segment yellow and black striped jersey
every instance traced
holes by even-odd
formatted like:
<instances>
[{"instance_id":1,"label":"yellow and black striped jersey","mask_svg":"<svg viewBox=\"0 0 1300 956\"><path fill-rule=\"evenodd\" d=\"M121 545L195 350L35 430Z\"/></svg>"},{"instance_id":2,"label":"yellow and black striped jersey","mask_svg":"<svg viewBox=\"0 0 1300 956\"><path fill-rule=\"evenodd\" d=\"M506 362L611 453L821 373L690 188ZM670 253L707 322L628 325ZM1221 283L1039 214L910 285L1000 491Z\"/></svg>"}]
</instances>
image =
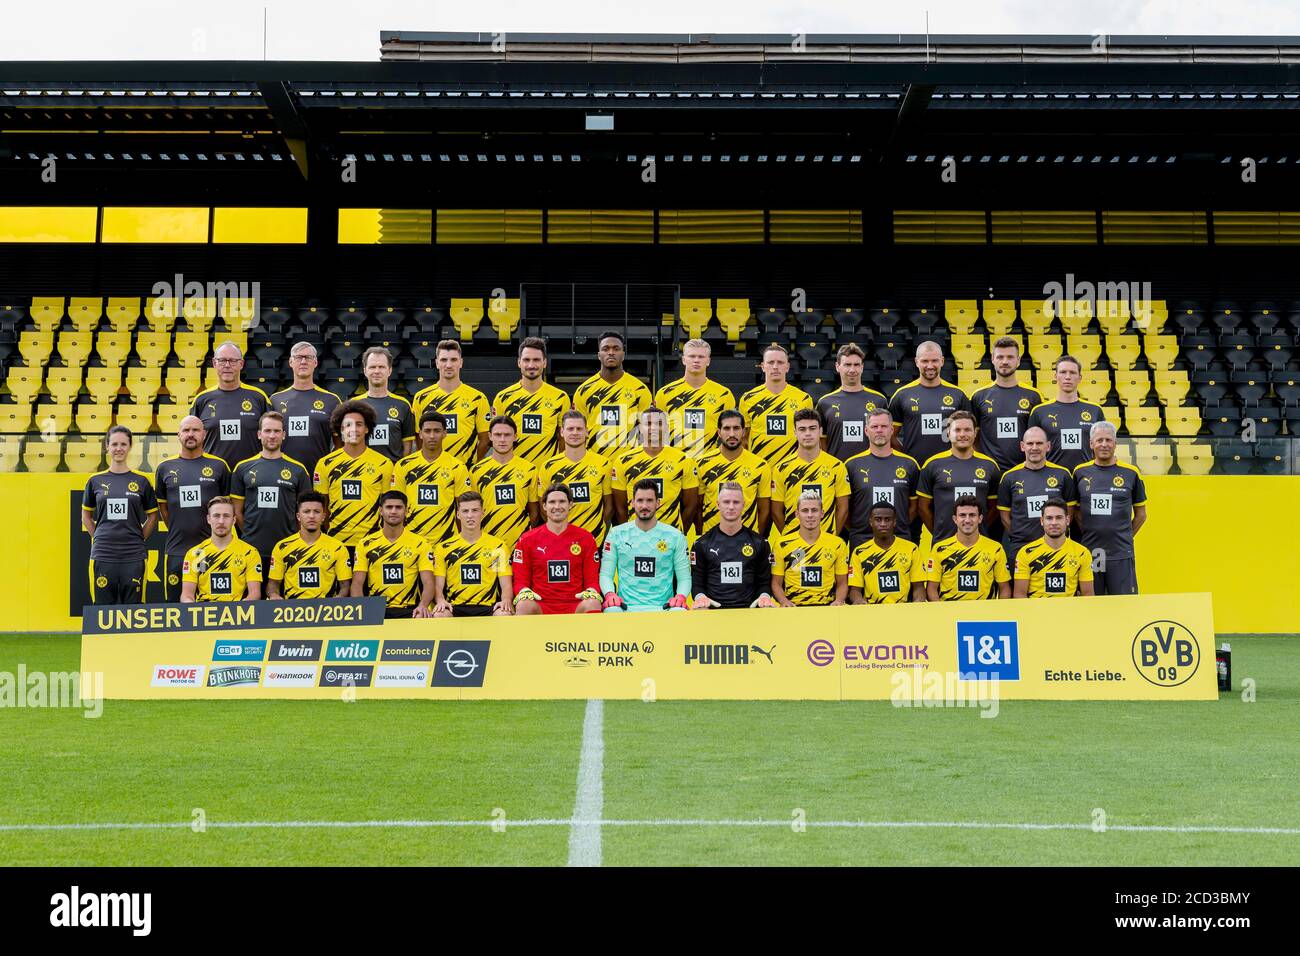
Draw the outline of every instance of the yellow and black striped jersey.
<instances>
[{"instance_id":1,"label":"yellow and black striped jersey","mask_svg":"<svg viewBox=\"0 0 1300 956\"><path fill-rule=\"evenodd\" d=\"M734 461L728 461L720 451L698 459L696 468L701 507L702 533L708 531L720 522L717 504L719 487L723 482L734 481L742 486L745 503L742 524L756 531L758 500L771 498L771 466L751 452L743 449Z\"/></svg>"},{"instance_id":2,"label":"yellow and black striped jersey","mask_svg":"<svg viewBox=\"0 0 1300 956\"><path fill-rule=\"evenodd\" d=\"M444 578L443 591L446 602L454 606L491 606L501 599L500 577L512 577L511 552L501 540L489 534L481 534L478 540L471 544L459 533L435 548L434 575Z\"/></svg>"},{"instance_id":3,"label":"yellow and black striped jersey","mask_svg":"<svg viewBox=\"0 0 1300 956\"><path fill-rule=\"evenodd\" d=\"M396 541L389 541L382 530L365 537L356 548L355 572L365 573L365 595L385 597L387 608L403 610L414 607L421 598L420 572L434 570L432 547L427 540L405 528Z\"/></svg>"},{"instance_id":4,"label":"yellow and black striped jersey","mask_svg":"<svg viewBox=\"0 0 1300 956\"><path fill-rule=\"evenodd\" d=\"M327 497L329 505L329 533L345 545L354 546L379 526L378 509L380 496L391 487L393 461L368 446L362 454L354 458L341 448L326 455L318 462L314 477L314 488Z\"/></svg>"},{"instance_id":5,"label":"yellow and black striped jersey","mask_svg":"<svg viewBox=\"0 0 1300 956\"><path fill-rule=\"evenodd\" d=\"M569 486L571 494L571 507L569 522L590 532L600 547L608 530L604 512L604 503L611 490L611 465L605 457L588 450L577 463L564 454L550 458L537 469L536 499L541 501L549 485L559 482Z\"/></svg>"},{"instance_id":6,"label":"yellow and black striped jersey","mask_svg":"<svg viewBox=\"0 0 1300 956\"><path fill-rule=\"evenodd\" d=\"M225 548L218 549L210 537L188 551L182 569L182 581L196 584L195 602L224 602L239 601L245 598L248 582L264 580L260 554L251 545L233 536Z\"/></svg>"},{"instance_id":7,"label":"yellow and black striped jersey","mask_svg":"<svg viewBox=\"0 0 1300 956\"><path fill-rule=\"evenodd\" d=\"M436 383L421 390L415 395L412 404L418 436L420 418L426 410L438 411L446 418L446 437L443 443L443 451L461 460L469 468L477 451L477 434L487 434L492 414L491 407L484 393L462 382L450 392L446 392Z\"/></svg>"},{"instance_id":8,"label":"yellow and black striped jersey","mask_svg":"<svg viewBox=\"0 0 1300 956\"><path fill-rule=\"evenodd\" d=\"M588 447L593 451L608 458L621 453L632 445L640 413L651 405L652 396L647 386L633 375L626 373L616 382L610 384L597 373L582 383L574 393L573 406L586 417L589 435Z\"/></svg>"},{"instance_id":9,"label":"yellow and black striped jersey","mask_svg":"<svg viewBox=\"0 0 1300 956\"><path fill-rule=\"evenodd\" d=\"M814 407L810 396L799 388L787 384L779 393L774 393L764 384L747 391L740 399L739 410L744 417L748 433L748 449L774 466L795 454L796 443L793 418L794 413L802 409Z\"/></svg>"},{"instance_id":10,"label":"yellow and black striped jersey","mask_svg":"<svg viewBox=\"0 0 1300 956\"><path fill-rule=\"evenodd\" d=\"M346 546L328 534L321 534L314 543L306 543L299 534L295 533L278 542L273 548L267 580L281 582L281 594L288 599L305 599L326 598L334 596L338 582L350 583L352 574L351 566Z\"/></svg>"},{"instance_id":11,"label":"yellow and black striped jersey","mask_svg":"<svg viewBox=\"0 0 1300 956\"><path fill-rule=\"evenodd\" d=\"M814 543L808 544L797 531L777 538L773 550L773 576L780 576L787 598L794 604L800 606L829 605L834 599L837 575L847 576L849 571L847 545L841 537L822 532Z\"/></svg>"},{"instance_id":12,"label":"yellow and black striped jersey","mask_svg":"<svg viewBox=\"0 0 1300 956\"><path fill-rule=\"evenodd\" d=\"M470 486L483 497L484 518L482 524L483 532L499 539L512 549L520 536L529 529L530 519L527 505L537 500L536 481L536 466L516 455L509 462L501 463L490 455L476 464L470 474Z\"/></svg>"},{"instance_id":13,"label":"yellow and black striped jersey","mask_svg":"<svg viewBox=\"0 0 1300 956\"><path fill-rule=\"evenodd\" d=\"M1010 582L1011 578L1007 568L1005 552L1001 544L981 535L973 546L964 545L956 535L932 545L930 556L926 564L927 580L938 583L941 600L979 600L997 597L996 584Z\"/></svg>"},{"instance_id":14,"label":"yellow and black striped jersey","mask_svg":"<svg viewBox=\"0 0 1300 956\"><path fill-rule=\"evenodd\" d=\"M392 487L408 496L407 528L427 539L432 546L455 534L455 519L456 497L470 488L468 470L460 459L445 451L431 463L420 450L401 459L394 465Z\"/></svg>"},{"instance_id":15,"label":"yellow and black striped jersey","mask_svg":"<svg viewBox=\"0 0 1300 956\"><path fill-rule=\"evenodd\" d=\"M797 512L799 499L805 491L816 491L820 494L823 508L822 527L825 532L833 532L837 498L850 496L850 490L847 471L844 464L826 451L819 451L818 456L808 463L796 454L773 467L771 499L783 503L785 529L773 528L774 532L796 533L799 527Z\"/></svg>"},{"instance_id":16,"label":"yellow and black striped jersey","mask_svg":"<svg viewBox=\"0 0 1300 956\"><path fill-rule=\"evenodd\" d=\"M1091 552L1080 543L1066 538L1057 550L1049 546L1044 537L1022 546L1016 556L1015 579L1028 581L1028 597L1066 597L1078 594L1080 582L1091 582L1093 577Z\"/></svg>"},{"instance_id":17,"label":"yellow and black striped jersey","mask_svg":"<svg viewBox=\"0 0 1300 956\"><path fill-rule=\"evenodd\" d=\"M512 418L517 430L516 454L537 465L559 453L558 428L561 417L570 407L569 396L556 386L543 382L535 393L530 394L523 387L522 382L517 382L501 390L494 398L493 407L496 414Z\"/></svg>"},{"instance_id":18,"label":"yellow and black striped jersey","mask_svg":"<svg viewBox=\"0 0 1300 956\"><path fill-rule=\"evenodd\" d=\"M694 459L717 449L718 418L721 412L735 407L735 398L729 388L708 379L696 390L683 377L664 386L655 395L654 405L665 411L668 419L667 443Z\"/></svg>"},{"instance_id":19,"label":"yellow and black striped jersey","mask_svg":"<svg viewBox=\"0 0 1300 956\"><path fill-rule=\"evenodd\" d=\"M912 584L926 582L925 568L919 547L906 539L895 537L889 548L883 548L870 538L854 550L849 561L849 586L861 589L867 604L883 604L904 603L911 600Z\"/></svg>"},{"instance_id":20,"label":"yellow and black striped jersey","mask_svg":"<svg viewBox=\"0 0 1300 956\"><path fill-rule=\"evenodd\" d=\"M652 480L658 485L660 502L655 516L660 520L683 532L682 497L683 491L698 489L696 463L677 448L663 447L656 455L650 456L643 447L636 447L614 463L613 470L612 489L626 493L629 516L635 494L634 489L637 482L644 479Z\"/></svg>"}]
</instances>

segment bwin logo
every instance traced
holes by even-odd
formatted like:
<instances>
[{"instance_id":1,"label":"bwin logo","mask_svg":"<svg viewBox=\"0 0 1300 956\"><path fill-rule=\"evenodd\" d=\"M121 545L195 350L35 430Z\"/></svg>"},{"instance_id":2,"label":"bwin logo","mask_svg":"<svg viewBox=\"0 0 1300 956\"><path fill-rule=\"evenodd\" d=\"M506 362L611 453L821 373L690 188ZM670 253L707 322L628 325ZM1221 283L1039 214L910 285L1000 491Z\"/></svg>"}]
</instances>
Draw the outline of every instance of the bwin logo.
<instances>
[{"instance_id":1,"label":"bwin logo","mask_svg":"<svg viewBox=\"0 0 1300 956\"><path fill-rule=\"evenodd\" d=\"M149 936L151 931L151 893L81 893L77 885L73 885L68 893L56 893L50 899L51 906L50 925L54 927L131 927L134 937Z\"/></svg>"}]
</instances>

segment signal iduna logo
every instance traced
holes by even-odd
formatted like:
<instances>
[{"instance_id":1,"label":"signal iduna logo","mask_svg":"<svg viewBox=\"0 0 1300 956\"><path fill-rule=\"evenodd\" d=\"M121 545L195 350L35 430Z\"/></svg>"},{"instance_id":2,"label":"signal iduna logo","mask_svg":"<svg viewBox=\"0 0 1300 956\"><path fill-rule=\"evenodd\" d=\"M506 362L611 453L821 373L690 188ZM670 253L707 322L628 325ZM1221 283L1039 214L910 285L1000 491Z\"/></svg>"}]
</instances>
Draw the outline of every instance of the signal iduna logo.
<instances>
[{"instance_id":1,"label":"signal iduna logo","mask_svg":"<svg viewBox=\"0 0 1300 956\"><path fill-rule=\"evenodd\" d=\"M1198 641L1191 631L1177 622L1164 620L1150 623L1142 628L1135 636L1132 647L1132 658L1138 673L1147 681L1160 687L1174 687L1183 684L1195 674L1199 666L1201 656Z\"/></svg>"}]
</instances>

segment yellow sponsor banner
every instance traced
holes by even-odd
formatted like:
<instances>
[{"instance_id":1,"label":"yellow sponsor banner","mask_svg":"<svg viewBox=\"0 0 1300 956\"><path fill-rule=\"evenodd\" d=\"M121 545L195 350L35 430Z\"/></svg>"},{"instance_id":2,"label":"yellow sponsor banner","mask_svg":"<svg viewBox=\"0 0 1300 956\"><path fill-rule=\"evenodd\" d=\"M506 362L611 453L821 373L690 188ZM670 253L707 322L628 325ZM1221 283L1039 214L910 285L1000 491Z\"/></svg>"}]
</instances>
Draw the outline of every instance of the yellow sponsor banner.
<instances>
[{"instance_id":1,"label":"yellow sponsor banner","mask_svg":"<svg viewBox=\"0 0 1300 956\"><path fill-rule=\"evenodd\" d=\"M82 671L103 673L104 697L115 699L333 699L396 698L467 699L875 699L912 702L1036 699L1217 700L1217 680L1210 594L997 601L888 606L549 616L539 618L384 621L378 599L228 604L218 615L163 606L86 610L82 647Z\"/></svg>"}]
</instances>

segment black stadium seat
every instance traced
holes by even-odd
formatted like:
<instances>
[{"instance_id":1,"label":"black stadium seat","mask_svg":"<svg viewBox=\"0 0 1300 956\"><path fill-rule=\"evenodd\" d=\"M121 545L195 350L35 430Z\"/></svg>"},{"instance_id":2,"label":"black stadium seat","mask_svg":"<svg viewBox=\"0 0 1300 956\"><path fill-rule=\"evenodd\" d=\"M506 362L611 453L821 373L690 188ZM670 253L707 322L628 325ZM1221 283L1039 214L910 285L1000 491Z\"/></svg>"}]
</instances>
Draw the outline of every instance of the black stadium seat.
<instances>
[{"instance_id":1,"label":"black stadium seat","mask_svg":"<svg viewBox=\"0 0 1300 956\"><path fill-rule=\"evenodd\" d=\"M1225 442L1216 443L1215 451L1216 467L1221 473L1238 475L1248 474L1253 470L1255 463L1255 443L1237 442Z\"/></svg>"},{"instance_id":2,"label":"black stadium seat","mask_svg":"<svg viewBox=\"0 0 1300 956\"><path fill-rule=\"evenodd\" d=\"M900 323L905 323L905 316L901 311L891 306L881 306L867 311L867 318L876 338L885 337L892 337L898 333L894 332Z\"/></svg>"},{"instance_id":3,"label":"black stadium seat","mask_svg":"<svg viewBox=\"0 0 1300 956\"><path fill-rule=\"evenodd\" d=\"M867 318L864 310L849 308L835 310L832 315L836 330L836 342L840 345L853 341L857 341L858 330Z\"/></svg>"},{"instance_id":4,"label":"black stadium seat","mask_svg":"<svg viewBox=\"0 0 1300 956\"><path fill-rule=\"evenodd\" d=\"M1241 404L1253 404L1259 402L1267 393L1269 388L1265 371L1257 369L1236 369L1231 372L1229 378L1234 392Z\"/></svg>"}]
</instances>

